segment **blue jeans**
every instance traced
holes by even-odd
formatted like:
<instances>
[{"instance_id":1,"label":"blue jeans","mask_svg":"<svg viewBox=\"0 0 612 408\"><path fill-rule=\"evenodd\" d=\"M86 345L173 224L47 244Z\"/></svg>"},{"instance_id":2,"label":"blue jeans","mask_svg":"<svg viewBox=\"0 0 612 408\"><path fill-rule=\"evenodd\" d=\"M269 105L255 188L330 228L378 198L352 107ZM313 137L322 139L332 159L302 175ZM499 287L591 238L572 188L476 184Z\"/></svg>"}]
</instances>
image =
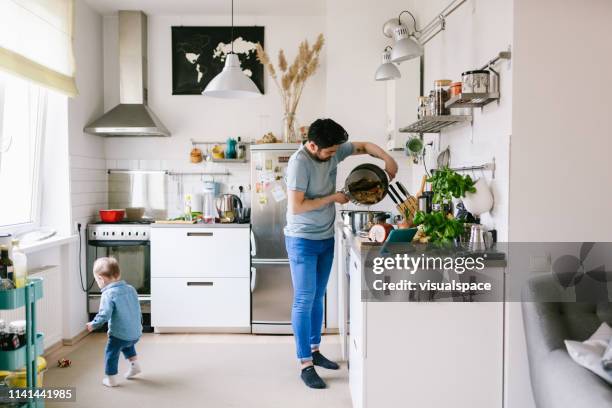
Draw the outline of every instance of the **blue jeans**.
<instances>
[{"instance_id":1,"label":"blue jeans","mask_svg":"<svg viewBox=\"0 0 612 408\"><path fill-rule=\"evenodd\" d=\"M314 240L292 237L286 237L286 246L289 258L294 292L292 311L292 323L297 349L297 357L302 361L312 360L312 349L320 344L324 307L323 303L334 255L334 238L322 240Z\"/></svg>"},{"instance_id":2,"label":"blue jeans","mask_svg":"<svg viewBox=\"0 0 612 408\"><path fill-rule=\"evenodd\" d=\"M128 359L136 356L136 351L134 346L139 340L127 341L109 335L105 350L105 374L110 376L118 374L118 361L120 352L122 352L125 358Z\"/></svg>"}]
</instances>

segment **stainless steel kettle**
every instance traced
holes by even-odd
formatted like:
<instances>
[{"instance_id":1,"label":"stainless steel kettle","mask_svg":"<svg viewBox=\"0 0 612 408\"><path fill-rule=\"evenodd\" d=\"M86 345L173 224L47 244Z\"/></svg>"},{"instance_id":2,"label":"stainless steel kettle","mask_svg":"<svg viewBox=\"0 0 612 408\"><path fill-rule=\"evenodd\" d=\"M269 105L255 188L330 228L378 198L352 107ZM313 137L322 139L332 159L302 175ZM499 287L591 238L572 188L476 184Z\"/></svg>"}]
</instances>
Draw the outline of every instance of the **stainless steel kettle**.
<instances>
[{"instance_id":1,"label":"stainless steel kettle","mask_svg":"<svg viewBox=\"0 0 612 408\"><path fill-rule=\"evenodd\" d=\"M242 203L239 197L233 194L221 194L217 199L217 209L219 212L222 222L234 222L238 208L242 208Z\"/></svg>"}]
</instances>

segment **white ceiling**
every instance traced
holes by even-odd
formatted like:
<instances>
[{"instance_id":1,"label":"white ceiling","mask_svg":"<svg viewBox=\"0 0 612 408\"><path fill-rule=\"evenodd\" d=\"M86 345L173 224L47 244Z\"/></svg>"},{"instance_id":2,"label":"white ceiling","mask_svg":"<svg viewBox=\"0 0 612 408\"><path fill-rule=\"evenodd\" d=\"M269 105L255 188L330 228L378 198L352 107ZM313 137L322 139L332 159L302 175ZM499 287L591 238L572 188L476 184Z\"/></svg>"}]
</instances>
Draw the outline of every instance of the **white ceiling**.
<instances>
[{"instance_id":1,"label":"white ceiling","mask_svg":"<svg viewBox=\"0 0 612 408\"><path fill-rule=\"evenodd\" d=\"M119 10L141 10L150 15L171 15L194 14L229 15L231 8L231 0L84 0L99 13L106 15L114 14ZM325 15L325 0L234 0L234 9L236 15Z\"/></svg>"}]
</instances>

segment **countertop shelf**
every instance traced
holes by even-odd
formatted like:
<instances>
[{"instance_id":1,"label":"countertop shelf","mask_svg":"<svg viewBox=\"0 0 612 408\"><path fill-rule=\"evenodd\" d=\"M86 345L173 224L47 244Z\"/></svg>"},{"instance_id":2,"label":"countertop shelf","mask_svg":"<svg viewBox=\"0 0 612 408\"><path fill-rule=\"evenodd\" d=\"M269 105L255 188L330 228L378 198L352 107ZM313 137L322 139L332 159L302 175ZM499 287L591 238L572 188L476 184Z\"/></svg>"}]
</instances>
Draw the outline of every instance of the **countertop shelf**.
<instances>
[{"instance_id":1,"label":"countertop shelf","mask_svg":"<svg viewBox=\"0 0 612 408\"><path fill-rule=\"evenodd\" d=\"M445 104L445 108L467 108L482 107L494 101L499 100L499 93L463 93L454 96L449 99Z\"/></svg>"},{"instance_id":2,"label":"countertop shelf","mask_svg":"<svg viewBox=\"0 0 612 408\"><path fill-rule=\"evenodd\" d=\"M472 122L472 115L441 115L439 116L427 116L405 127L399 129L400 132L407 133L439 133L442 129L460 123Z\"/></svg>"}]
</instances>

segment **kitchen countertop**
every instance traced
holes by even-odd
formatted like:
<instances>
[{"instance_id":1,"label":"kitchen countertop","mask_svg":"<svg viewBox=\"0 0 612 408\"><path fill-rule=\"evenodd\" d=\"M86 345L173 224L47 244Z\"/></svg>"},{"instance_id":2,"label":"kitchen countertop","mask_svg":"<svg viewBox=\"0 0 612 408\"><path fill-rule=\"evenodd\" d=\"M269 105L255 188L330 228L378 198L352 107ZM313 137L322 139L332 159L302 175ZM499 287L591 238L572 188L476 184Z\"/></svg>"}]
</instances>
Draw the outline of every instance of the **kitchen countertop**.
<instances>
[{"instance_id":1,"label":"kitchen countertop","mask_svg":"<svg viewBox=\"0 0 612 408\"><path fill-rule=\"evenodd\" d=\"M153 228L233 228L231 229L238 228L238 229L245 228L250 228L250 224L246 223L242 224L234 223L224 223L206 224L202 223L188 224L178 224L156 223L152 223L151 226Z\"/></svg>"},{"instance_id":2,"label":"kitchen countertop","mask_svg":"<svg viewBox=\"0 0 612 408\"><path fill-rule=\"evenodd\" d=\"M350 242L350 244L355 253L361 255L362 251L368 253L371 251L378 251L383 245L383 243L373 242L352 232L350 228L341 222L337 222L336 227L339 233L347 238ZM505 253L493 250L485 252L488 256L484 262L487 267L505 267L507 263L506 260ZM387 246L389 252L384 256L392 256L398 254L410 253L409 249L405 243L394 243ZM466 250L464 251L458 251L456 255L462 255L466 257L475 257L483 254Z\"/></svg>"}]
</instances>

